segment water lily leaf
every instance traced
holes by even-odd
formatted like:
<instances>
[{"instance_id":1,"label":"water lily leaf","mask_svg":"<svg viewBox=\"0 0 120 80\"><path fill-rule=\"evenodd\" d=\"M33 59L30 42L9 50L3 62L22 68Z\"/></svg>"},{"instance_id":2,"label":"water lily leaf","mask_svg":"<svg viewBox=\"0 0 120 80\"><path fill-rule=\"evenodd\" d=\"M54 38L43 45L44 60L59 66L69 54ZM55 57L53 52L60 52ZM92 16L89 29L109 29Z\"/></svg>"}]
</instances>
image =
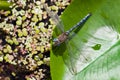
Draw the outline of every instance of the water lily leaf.
<instances>
[{"instance_id":1,"label":"water lily leaf","mask_svg":"<svg viewBox=\"0 0 120 80\"><path fill-rule=\"evenodd\" d=\"M119 7L120 1L118 0L115 1L111 0L102 0L98 2L97 0L73 0L71 4L68 7L63 14L61 18L64 24L65 31L68 30L86 15L86 14L91 13L92 15L86 22L85 24L81 26L83 28L77 32L73 32L77 34L72 39L68 41L68 44L61 44L61 45L57 47L53 47L51 51L51 64L50 62L52 80L118 80L120 79L119 77L120 73L119 72L120 68L119 64L120 60L119 56L120 56L119 50L120 46L120 39L119 35L120 29L120 17L119 13L120 9ZM75 69L75 74L72 73L69 68L70 66L66 65L65 61L68 61L68 65L70 63ZM66 56L66 60L65 57L63 59L63 55L69 55L71 55L68 57ZM69 45L70 47L67 46Z\"/></svg>"}]
</instances>

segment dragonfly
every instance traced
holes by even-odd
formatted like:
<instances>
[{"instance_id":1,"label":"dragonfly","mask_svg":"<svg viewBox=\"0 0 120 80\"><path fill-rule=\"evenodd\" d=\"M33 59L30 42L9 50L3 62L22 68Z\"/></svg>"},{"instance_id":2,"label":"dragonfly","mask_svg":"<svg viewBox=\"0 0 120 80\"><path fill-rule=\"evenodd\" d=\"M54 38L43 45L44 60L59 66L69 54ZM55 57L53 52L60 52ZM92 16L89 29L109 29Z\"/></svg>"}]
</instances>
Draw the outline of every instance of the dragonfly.
<instances>
[{"instance_id":1,"label":"dragonfly","mask_svg":"<svg viewBox=\"0 0 120 80\"><path fill-rule=\"evenodd\" d=\"M70 33L74 31L74 30L78 28L85 22L86 22L91 15L91 13L89 13L81 20L71 28L69 30L65 31L64 30L64 26L62 22L62 21L57 14L49 10L47 5L44 4L44 7L48 14L52 19L55 23L56 26L57 24L57 27L60 31L61 33L58 37L53 39L53 46L56 47L60 46L62 43L66 43L68 51L69 49L70 50L70 46L72 45L68 45L68 42L70 38ZM73 56L75 54L71 52L73 51L70 51L69 50L68 58L68 60L64 59L67 57L63 57L65 63L68 67L70 71L72 74L76 74L76 72L77 72L75 67L74 62L77 58ZM84 60L88 60L84 57L86 56L82 56L86 59Z\"/></svg>"}]
</instances>

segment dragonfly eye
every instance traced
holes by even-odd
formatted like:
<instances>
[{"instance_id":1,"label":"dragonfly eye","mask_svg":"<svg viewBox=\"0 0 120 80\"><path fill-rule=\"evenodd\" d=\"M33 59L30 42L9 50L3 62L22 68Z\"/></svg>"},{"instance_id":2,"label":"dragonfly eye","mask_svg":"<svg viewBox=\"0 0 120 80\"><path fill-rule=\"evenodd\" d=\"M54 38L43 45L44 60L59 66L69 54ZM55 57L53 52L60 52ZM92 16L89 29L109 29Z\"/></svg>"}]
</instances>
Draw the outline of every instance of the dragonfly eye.
<instances>
[{"instance_id":1,"label":"dragonfly eye","mask_svg":"<svg viewBox=\"0 0 120 80\"><path fill-rule=\"evenodd\" d=\"M60 46L60 42L58 38L54 38L56 39L53 39L53 45L56 46Z\"/></svg>"},{"instance_id":2,"label":"dragonfly eye","mask_svg":"<svg viewBox=\"0 0 120 80\"><path fill-rule=\"evenodd\" d=\"M54 42L58 42L59 41L58 38L54 38L53 41Z\"/></svg>"}]
</instances>

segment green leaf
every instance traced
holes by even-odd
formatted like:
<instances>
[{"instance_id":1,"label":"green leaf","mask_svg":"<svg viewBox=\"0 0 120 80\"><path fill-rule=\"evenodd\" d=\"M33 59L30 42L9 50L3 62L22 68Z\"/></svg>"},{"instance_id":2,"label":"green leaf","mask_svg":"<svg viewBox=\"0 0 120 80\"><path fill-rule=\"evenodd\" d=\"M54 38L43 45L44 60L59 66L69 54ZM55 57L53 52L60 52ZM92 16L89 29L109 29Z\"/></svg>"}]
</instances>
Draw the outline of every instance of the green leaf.
<instances>
[{"instance_id":1,"label":"green leaf","mask_svg":"<svg viewBox=\"0 0 120 80\"><path fill-rule=\"evenodd\" d=\"M120 73L119 72L120 68L119 64L120 60L119 55L120 57L120 40L119 36L120 28L120 14L119 16L120 7L119 9L120 0L112 1L114 0L100 0L102 1L94 0L73 0L70 6L66 9L61 18L64 24L65 31L68 30L86 15L86 14L91 13L92 13L92 15L86 22L82 27L82 29L78 32L77 33L75 32L77 35L72 38L66 46L66 44L63 44L59 46L52 49L51 52L51 64L50 62L52 80L119 80ZM66 65L65 61L69 61L67 60L71 60L72 63L71 65L75 67L76 67L77 73L75 74L71 74L71 72L69 69L70 65ZM69 55L71 56L69 57L66 56L66 58L64 61L63 56L64 55ZM72 46L68 49L67 45L70 45ZM75 61L74 64L72 61ZM76 60L73 59L76 58ZM84 59L83 57L84 55ZM86 61L85 59L86 57Z\"/></svg>"},{"instance_id":2,"label":"green leaf","mask_svg":"<svg viewBox=\"0 0 120 80\"><path fill-rule=\"evenodd\" d=\"M12 5L12 3L8 3L7 0L0 0L0 11L1 9L4 10L9 10L11 8L8 6Z\"/></svg>"}]
</instances>

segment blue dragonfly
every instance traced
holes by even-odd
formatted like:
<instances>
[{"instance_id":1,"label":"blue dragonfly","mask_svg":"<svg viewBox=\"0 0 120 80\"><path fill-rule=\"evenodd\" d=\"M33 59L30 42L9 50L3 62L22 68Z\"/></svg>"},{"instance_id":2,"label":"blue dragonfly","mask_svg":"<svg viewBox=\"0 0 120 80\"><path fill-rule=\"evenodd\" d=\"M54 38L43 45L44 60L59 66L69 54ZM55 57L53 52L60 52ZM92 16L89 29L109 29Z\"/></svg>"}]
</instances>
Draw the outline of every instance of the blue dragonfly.
<instances>
[{"instance_id":1,"label":"blue dragonfly","mask_svg":"<svg viewBox=\"0 0 120 80\"><path fill-rule=\"evenodd\" d=\"M65 63L69 69L72 74L76 74L77 73L77 69L76 68L75 63L78 59L79 58L72 50L72 48L70 44L69 43L69 42L71 38L74 34L76 35L73 31L78 28L84 23L88 20L87 19L92 15L89 13L81 20L71 28L69 30L65 31L64 30L64 26L61 20L58 15L51 11L47 8L47 5L44 5L44 7L48 14L52 19L55 23L56 26L57 24L58 31L59 29L61 34L57 37L58 38L53 39L53 47L58 47L63 43L65 43L68 51L68 54L64 55L63 53L63 59ZM86 60L87 62L87 58L83 55L82 55L85 61ZM75 45L76 51L77 49ZM69 34L74 33L71 35Z\"/></svg>"}]
</instances>

